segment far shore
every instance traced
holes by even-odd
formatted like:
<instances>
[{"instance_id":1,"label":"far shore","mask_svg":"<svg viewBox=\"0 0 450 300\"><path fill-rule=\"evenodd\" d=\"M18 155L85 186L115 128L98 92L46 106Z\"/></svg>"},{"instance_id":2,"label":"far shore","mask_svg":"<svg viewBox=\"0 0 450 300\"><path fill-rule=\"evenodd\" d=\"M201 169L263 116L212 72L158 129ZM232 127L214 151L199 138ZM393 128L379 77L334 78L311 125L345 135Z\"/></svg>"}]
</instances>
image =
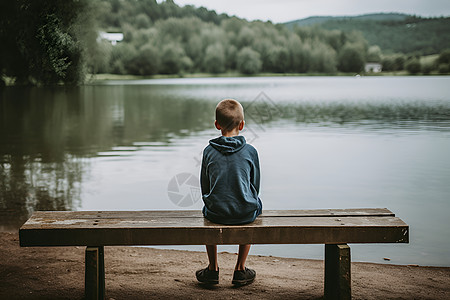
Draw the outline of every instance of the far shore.
<instances>
[{"instance_id":1,"label":"far shore","mask_svg":"<svg viewBox=\"0 0 450 300\"><path fill-rule=\"evenodd\" d=\"M428 74L410 74L406 71L402 70L403 71L372 73L324 73L261 73L249 75L236 72L230 72L217 74L205 73L193 73L171 74L158 74L146 76L125 74L126 75L116 74L87 74L85 77L85 81L80 85L93 85L107 81L116 80L124 81L141 80L161 79L182 78L211 78L250 77L353 77L357 76L366 77L400 76L449 76L450 74L443 74L436 72L432 72ZM15 86L14 79L9 77L3 77L5 86ZM63 85L62 83L55 85Z\"/></svg>"},{"instance_id":2,"label":"far shore","mask_svg":"<svg viewBox=\"0 0 450 300\"><path fill-rule=\"evenodd\" d=\"M257 278L253 284L235 289L231 284L232 273L236 258L234 253L219 253L220 277L220 284L213 287L203 286L196 281L194 271L207 265L206 253L175 250L167 250L139 247L105 247L106 289L106 299L291 299L323 299L323 261L250 255L246 265L256 270ZM18 232L0 232L0 299L84 299L84 247L40 247L20 248ZM352 267L352 299L450 299L450 267L432 267L404 266L353 262Z\"/></svg>"},{"instance_id":3,"label":"far shore","mask_svg":"<svg viewBox=\"0 0 450 300\"><path fill-rule=\"evenodd\" d=\"M158 79L181 78L217 78L240 77L286 77L295 76L299 77L326 76L334 76L338 77L341 76L345 77L358 76L420 76L445 76L449 74L442 74L437 72L433 72L428 74L410 74L406 71L398 71L396 72L364 73L261 73L250 75L243 74L236 72L222 73L218 74L202 73L173 74L169 75L163 75L161 74L148 76L130 75L108 74L89 74L86 78L86 84L90 84L103 81L112 80L135 80Z\"/></svg>"}]
</instances>

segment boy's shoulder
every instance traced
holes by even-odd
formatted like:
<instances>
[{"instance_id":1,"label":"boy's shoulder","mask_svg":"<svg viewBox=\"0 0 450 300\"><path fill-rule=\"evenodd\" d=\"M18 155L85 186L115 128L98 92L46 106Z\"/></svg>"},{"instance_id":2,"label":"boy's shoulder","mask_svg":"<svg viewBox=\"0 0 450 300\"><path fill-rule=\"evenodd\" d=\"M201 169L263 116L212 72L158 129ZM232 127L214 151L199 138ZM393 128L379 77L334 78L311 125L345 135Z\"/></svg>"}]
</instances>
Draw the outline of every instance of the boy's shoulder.
<instances>
[{"instance_id":1,"label":"boy's shoulder","mask_svg":"<svg viewBox=\"0 0 450 300\"><path fill-rule=\"evenodd\" d=\"M227 154L229 155L235 153L248 153L258 155L258 152L256 148L251 144L245 143L240 150L232 153ZM210 144L207 144L203 150L203 155L213 152L216 152L223 153L215 147Z\"/></svg>"}]
</instances>

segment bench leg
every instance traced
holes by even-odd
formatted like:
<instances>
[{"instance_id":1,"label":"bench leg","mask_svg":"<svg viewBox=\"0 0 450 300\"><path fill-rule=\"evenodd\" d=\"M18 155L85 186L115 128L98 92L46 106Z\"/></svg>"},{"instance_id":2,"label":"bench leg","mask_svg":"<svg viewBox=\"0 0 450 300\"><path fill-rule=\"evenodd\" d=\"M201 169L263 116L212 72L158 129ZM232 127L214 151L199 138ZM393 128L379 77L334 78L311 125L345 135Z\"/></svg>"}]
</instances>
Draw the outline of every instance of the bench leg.
<instances>
[{"instance_id":1,"label":"bench leg","mask_svg":"<svg viewBox=\"0 0 450 300\"><path fill-rule=\"evenodd\" d=\"M99 299L103 300L105 295L105 282L104 259L104 249L103 245L98 247L87 247L85 253L85 299Z\"/></svg>"},{"instance_id":2,"label":"bench leg","mask_svg":"<svg viewBox=\"0 0 450 300\"><path fill-rule=\"evenodd\" d=\"M350 247L346 244L339 245L331 244L325 244L325 284L324 293L325 299L351 299L351 266Z\"/></svg>"}]
</instances>

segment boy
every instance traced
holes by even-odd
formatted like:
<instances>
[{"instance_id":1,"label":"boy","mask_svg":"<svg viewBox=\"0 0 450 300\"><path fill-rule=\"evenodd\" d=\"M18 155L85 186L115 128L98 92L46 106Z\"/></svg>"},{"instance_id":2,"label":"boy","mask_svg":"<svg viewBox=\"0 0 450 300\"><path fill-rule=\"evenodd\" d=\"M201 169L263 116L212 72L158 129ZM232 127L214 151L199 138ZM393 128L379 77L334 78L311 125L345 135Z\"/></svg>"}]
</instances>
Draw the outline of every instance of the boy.
<instances>
[{"instance_id":1,"label":"boy","mask_svg":"<svg viewBox=\"0 0 450 300\"><path fill-rule=\"evenodd\" d=\"M260 184L260 172L258 154L254 147L246 143L245 137L238 135L244 126L244 111L240 103L231 99L224 99L216 106L216 114L215 127L221 131L222 136L209 141L209 145L204 149L203 154L200 180L203 202L204 200L203 214L205 218L215 223L230 225L250 223L262 212L262 203L258 196ZM233 285L243 285L251 283L255 278L256 274L254 270L244 267L251 245L239 245L239 252L232 281ZM206 245L209 262L209 266L196 272L197 281L208 284L219 284L219 269L217 259L217 245Z\"/></svg>"}]
</instances>

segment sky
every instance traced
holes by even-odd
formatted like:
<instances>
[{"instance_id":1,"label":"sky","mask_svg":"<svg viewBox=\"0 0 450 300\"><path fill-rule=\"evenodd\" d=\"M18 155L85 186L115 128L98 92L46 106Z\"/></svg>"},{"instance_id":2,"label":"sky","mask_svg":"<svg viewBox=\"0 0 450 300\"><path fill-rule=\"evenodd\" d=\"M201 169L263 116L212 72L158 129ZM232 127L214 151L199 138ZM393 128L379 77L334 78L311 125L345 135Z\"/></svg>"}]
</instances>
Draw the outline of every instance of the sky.
<instances>
[{"instance_id":1,"label":"sky","mask_svg":"<svg viewBox=\"0 0 450 300\"><path fill-rule=\"evenodd\" d=\"M174 0L174 2L181 6L190 4L198 7L203 6L211 10L215 10L218 14L225 13L249 20L256 20L271 21L275 23L279 23L306 18L312 16L347 16L383 12L387 13L392 12L396 12L422 16L426 17L437 16L450 16L450 0Z\"/></svg>"}]
</instances>

